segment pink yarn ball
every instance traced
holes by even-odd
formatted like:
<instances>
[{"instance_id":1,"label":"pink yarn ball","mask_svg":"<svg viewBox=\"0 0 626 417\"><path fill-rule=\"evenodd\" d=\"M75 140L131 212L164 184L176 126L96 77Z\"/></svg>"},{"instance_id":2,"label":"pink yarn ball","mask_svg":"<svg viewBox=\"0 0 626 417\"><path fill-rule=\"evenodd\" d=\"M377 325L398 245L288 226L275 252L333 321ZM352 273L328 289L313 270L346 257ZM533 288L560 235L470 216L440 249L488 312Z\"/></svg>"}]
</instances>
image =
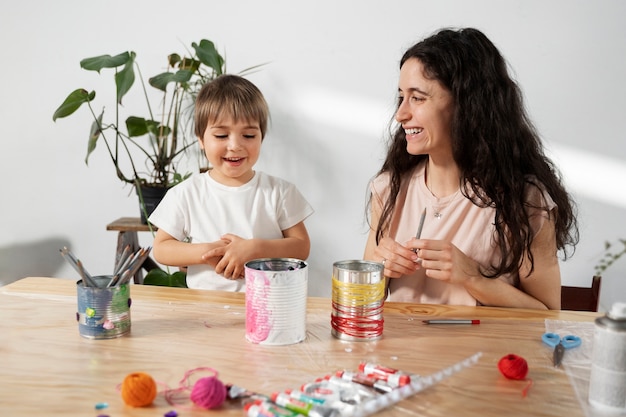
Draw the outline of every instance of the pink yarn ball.
<instances>
[{"instance_id":1,"label":"pink yarn ball","mask_svg":"<svg viewBox=\"0 0 626 417\"><path fill-rule=\"evenodd\" d=\"M225 386L217 377L212 376L210 377L205 377L198 380L194 385L190 397L194 404L206 409L211 409L219 407L225 400L227 395L227 390Z\"/></svg>"}]
</instances>

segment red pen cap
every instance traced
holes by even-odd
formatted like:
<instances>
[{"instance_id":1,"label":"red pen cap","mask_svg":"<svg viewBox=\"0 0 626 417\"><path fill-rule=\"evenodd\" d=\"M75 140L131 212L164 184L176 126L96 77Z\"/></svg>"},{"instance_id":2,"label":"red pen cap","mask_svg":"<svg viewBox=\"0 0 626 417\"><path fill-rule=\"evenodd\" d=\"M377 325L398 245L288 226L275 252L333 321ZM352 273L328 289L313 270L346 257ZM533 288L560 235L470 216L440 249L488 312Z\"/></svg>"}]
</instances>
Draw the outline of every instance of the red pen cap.
<instances>
[{"instance_id":1,"label":"red pen cap","mask_svg":"<svg viewBox=\"0 0 626 417\"><path fill-rule=\"evenodd\" d=\"M390 368L375 364L371 363L363 362L359 364L359 371L363 373L372 373L376 371L382 373L388 374L392 374L398 372L400 372L396 369Z\"/></svg>"},{"instance_id":2,"label":"red pen cap","mask_svg":"<svg viewBox=\"0 0 626 417\"><path fill-rule=\"evenodd\" d=\"M397 386L402 386L406 385L410 383L410 376L406 374L394 374L389 377L389 381L390 383L393 379Z\"/></svg>"},{"instance_id":3,"label":"red pen cap","mask_svg":"<svg viewBox=\"0 0 626 417\"><path fill-rule=\"evenodd\" d=\"M244 404L244 410L247 411L248 411L250 407L260 405L262 402L262 400L256 399L258 400L251 401Z\"/></svg>"}]
</instances>

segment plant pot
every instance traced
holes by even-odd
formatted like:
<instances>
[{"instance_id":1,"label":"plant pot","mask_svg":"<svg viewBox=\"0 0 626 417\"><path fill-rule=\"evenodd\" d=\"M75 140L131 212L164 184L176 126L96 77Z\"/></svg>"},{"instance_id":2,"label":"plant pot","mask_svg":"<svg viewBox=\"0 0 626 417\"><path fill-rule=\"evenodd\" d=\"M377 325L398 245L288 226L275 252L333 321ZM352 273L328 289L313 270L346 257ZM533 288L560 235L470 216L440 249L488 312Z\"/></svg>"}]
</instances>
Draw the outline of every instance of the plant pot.
<instances>
[{"instance_id":1,"label":"plant pot","mask_svg":"<svg viewBox=\"0 0 626 417\"><path fill-rule=\"evenodd\" d=\"M165 195L168 189L164 187L158 187L142 186L138 188L135 186L139 200L140 215L142 224L148 224L147 219L154 210L158 205Z\"/></svg>"}]
</instances>

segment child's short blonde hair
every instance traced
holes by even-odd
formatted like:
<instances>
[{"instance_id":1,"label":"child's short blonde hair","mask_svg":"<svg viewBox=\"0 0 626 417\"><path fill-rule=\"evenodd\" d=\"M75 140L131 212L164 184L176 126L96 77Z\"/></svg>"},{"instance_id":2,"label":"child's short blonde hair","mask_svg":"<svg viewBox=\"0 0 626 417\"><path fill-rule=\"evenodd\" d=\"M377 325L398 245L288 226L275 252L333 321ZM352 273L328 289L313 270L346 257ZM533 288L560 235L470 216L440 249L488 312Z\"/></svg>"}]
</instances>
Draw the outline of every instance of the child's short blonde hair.
<instances>
[{"instance_id":1,"label":"child's short blonde hair","mask_svg":"<svg viewBox=\"0 0 626 417\"><path fill-rule=\"evenodd\" d=\"M254 122L258 121L261 132L261 137L264 138L267 130L269 115L269 108L261 91L251 82L240 76L227 74L220 76L204 85L198 94L195 107L195 133L198 138L202 138L209 124L217 122L226 117L232 117L233 121L238 122L243 121Z\"/></svg>"}]
</instances>

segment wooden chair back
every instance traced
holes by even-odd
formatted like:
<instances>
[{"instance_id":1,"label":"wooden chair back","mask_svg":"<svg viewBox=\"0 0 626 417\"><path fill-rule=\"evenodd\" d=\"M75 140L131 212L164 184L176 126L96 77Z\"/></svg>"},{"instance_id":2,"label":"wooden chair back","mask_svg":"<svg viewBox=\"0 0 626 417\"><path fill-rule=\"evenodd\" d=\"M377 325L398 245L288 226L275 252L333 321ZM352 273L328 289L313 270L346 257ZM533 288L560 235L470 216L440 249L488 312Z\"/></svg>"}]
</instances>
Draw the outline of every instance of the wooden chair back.
<instances>
[{"instance_id":1,"label":"wooden chair back","mask_svg":"<svg viewBox=\"0 0 626 417\"><path fill-rule=\"evenodd\" d=\"M561 310L589 311L596 312L598 311L599 300L601 281L601 276L593 276L591 287L581 287L561 286Z\"/></svg>"}]
</instances>

